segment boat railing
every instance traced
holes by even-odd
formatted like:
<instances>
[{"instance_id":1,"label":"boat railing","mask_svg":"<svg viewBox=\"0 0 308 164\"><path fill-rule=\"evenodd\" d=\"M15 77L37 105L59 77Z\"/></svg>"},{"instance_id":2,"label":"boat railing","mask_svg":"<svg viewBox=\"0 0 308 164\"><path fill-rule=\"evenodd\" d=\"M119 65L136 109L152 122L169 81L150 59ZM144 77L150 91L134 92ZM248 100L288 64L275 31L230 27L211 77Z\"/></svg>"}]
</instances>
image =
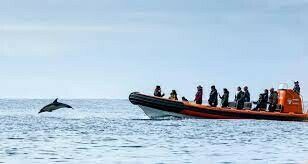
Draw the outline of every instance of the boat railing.
<instances>
[{"instance_id":1,"label":"boat railing","mask_svg":"<svg viewBox=\"0 0 308 164\"><path fill-rule=\"evenodd\" d=\"M302 100L302 106L303 112L304 114L308 113L308 107L305 106L305 102L303 96L301 94L300 96Z\"/></svg>"}]
</instances>

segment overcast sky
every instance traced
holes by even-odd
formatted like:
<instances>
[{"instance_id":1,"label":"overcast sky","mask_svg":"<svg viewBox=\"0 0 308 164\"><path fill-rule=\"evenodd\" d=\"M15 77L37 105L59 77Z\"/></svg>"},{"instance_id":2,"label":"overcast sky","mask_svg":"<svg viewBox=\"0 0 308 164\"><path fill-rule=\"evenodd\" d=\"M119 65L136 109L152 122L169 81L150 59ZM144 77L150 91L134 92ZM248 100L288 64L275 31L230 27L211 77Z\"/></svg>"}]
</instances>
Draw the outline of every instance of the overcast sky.
<instances>
[{"instance_id":1,"label":"overcast sky","mask_svg":"<svg viewBox=\"0 0 308 164\"><path fill-rule=\"evenodd\" d=\"M162 86L165 93L169 93L171 89L176 89L180 95L184 95L189 98L193 98L197 85L203 85L205 89L206 100L209 90L209 86L215 84L220 92L226 86L233 94L237 86L249 85L253 97L257 97L264 88L277 87L280 82L286 82L292 87L292 81L297 80L301 82L303 95L308 98L307 80L308 62L308 0L233 0L86 0L0 0L0 98L127 98L130 92L137 91L152 94L154 87L158 84Z\"/></svg>"}]
</instances>

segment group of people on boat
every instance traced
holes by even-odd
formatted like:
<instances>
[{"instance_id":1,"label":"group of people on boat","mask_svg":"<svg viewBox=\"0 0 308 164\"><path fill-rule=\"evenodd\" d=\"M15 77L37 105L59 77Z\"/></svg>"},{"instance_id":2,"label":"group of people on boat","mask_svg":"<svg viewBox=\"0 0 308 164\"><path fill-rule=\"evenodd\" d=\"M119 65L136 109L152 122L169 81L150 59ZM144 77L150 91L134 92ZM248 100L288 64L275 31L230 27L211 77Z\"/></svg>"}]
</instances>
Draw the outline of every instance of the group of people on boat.
<instances>
[{"instance_id":1,"label":"group of people on boat","mask_svg":"<svg viewBox=\"0 0 308 164\"><path fill-rule=\"evenodd\" d=\"M256 106L256 107L251 110L266 110L266 109L270 112L274 112L278 107L278 97L279 99L278 92L273 88L271 88L269 92L268 89L265 89L264 92L259 95L259 97L258 101L254 102L251 103L250 93L248 88L249 87L245 86L242 91L242 88L238 86L237 90L233 104L234 105L230 105L229 98L229 93L228 89L224 88L223 90L223 94L221 96L218 92L215 86L215 85L211 86L211 90L209 95L208 104L212 107L217 107L218 105L218 98L222 99L221 100L221 107L225 108L230 107L234 107L238 109L243 109L247 106L249 109L252 107L252 103L257 105ZM197 104L202 104L203 92L203 88L200 84L198 87L197 85L197 93L196 91L194 102ZM160 86L156 86L154 93L154 96L160 97L164 97L165 95L162 91ZM294 81L294 86L293 90L298 94L300 94L300 88L299 83L297 80L295 83ZM178 100L177 94L176 90L172 90L169 99L174 100ZM182 101L189 101L184 97L182 97Z\"/></svg>"}]
</instances>

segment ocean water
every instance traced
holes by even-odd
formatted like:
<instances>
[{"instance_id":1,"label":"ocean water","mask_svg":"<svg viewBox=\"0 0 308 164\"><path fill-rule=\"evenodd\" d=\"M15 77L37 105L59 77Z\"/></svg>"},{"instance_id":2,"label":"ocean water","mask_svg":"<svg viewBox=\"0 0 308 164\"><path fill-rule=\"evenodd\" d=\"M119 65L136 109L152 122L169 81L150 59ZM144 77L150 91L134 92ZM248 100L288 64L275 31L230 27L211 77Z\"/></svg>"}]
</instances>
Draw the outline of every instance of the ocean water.
<instances>
[{"instance_id":1,"label":"ocean water","mask_svg":"<svg viewBox=\"0 0 308 164\"><path fill-rule=\"evenodd\" d=\"M200 119L168 120L149 120L139 108L130 104L128 100L62 100L71 105L76 109L60 109L51 113L36 114L40 108L53 100L27 100L0 100L0 163L73 163L182 163L282 163L308 163L308 122L288 122L257 120L204 120Z\"/></svg>"}]
</instances>

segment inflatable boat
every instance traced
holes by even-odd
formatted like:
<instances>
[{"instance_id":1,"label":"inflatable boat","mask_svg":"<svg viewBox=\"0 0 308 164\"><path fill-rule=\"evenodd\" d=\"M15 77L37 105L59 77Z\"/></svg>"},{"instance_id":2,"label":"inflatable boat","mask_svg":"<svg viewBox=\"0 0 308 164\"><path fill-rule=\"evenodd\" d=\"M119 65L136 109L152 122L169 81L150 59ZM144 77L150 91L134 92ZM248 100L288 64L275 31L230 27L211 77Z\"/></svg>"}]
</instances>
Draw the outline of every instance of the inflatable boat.
<instances>
[{"instance_id":1,"label":"inflatable boat","mask_svg":"<svg viewBox=\"0 0 308 164\"><path fill-rule=\"evenodd\" d=\"M226 108L217 107L213 107L206 105L200 105L193 102L186 102L171 100L159 97L151 96L143 94L136 92L130 94L129 99L132 104L137 105L141 108L148 117L152 119L160 119L165 117L188 118L220 119L252 119L269 120L292 121L308 121L308 114L304 110L302 102L302 98L296 93L291 90L279 90L279 103L280 109L275 112L259 111L255 111L248 109L239 110L235 108L230 107Z\"/></svg>"}]
</instances>

